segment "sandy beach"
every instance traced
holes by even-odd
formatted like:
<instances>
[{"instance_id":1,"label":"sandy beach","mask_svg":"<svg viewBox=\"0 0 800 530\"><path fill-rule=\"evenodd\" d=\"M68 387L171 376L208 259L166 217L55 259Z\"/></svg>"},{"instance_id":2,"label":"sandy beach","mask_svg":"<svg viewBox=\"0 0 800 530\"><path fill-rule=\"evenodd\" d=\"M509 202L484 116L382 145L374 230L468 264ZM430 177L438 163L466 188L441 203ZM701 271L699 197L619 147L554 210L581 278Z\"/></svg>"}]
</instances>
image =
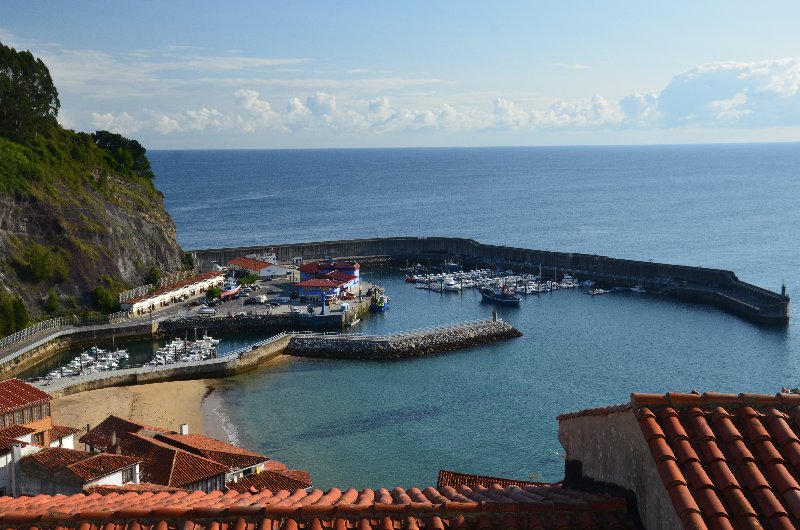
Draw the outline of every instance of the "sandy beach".
<instances>
[{"instance_id":1,"label":"sandy beach","mask_svg":"<svg viewBox=\"0 0 800 530\"><path fill-rule=\"evenodd\" d=\"M101 389L83 392L56 399L53 406L53 418L56 423L85 429L87 425L94 427L110 414L151 425L163 427L178 431L180 425L186 422L189 426L189 432L205 434L219 439L228 440L218 416L202 404L213 394L214 388L222 383L220 380L205 380L180 381ZM215 408L219 404L216 400L212 400Z\"/></svg>"},{"instance_id":2,"label":"sandy beach","mask_svg":"<svg viewBox=\"0 0 800 530\"><path fill-rule=\"evenodd\" d=\"M108 388L83 392L55 399L53 406L53 418L55 423L83 429L95 426L111 414L127 419L155 426L163 427L178 431L181 424L188 423L190 433L198 433L236 444L235 429L225 425L226 419L217 390L229 383L224 379L200 379ZM292 357L280 354L259 369L270 369L291 361Z\"/></svg>"}]
</instances>

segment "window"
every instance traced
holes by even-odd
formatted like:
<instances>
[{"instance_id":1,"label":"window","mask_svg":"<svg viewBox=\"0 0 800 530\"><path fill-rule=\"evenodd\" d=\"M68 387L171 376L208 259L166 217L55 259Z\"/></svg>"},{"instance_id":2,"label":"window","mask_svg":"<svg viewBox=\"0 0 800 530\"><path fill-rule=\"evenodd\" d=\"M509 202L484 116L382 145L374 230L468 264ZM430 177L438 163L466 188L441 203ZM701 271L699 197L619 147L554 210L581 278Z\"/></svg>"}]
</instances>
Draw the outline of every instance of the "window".
<instances>
[{"instance_id":1,"label":"window","mask_svg":"<svg viewBox=\"0 0 800 530\"><path fill-rule=\"evenodd\" d=\"M23 424L23 414L22 410L18 410L14 412L14 416L15 424L19 424L17 425Z\"/></svg>"},{"instance_id":2,"label":"window","mask_svg":"<svg viewBox=\"0 0 800 530\"><path fill-rule=\"evenodd\" d=\"M5 417L4 415L0 415L0 428L5 428Z\"/></svg>"},{"instance_id":3,"label":"window","mask_svg":"<svg viewBox=\"0 0 800 530\"><path fill-rule=\"evenodd\" d=\"M126 468L122 470L122 483L124 484L134 482L135 466L133 467Z\"/></svg>"},{"instance_id":4,"label":"window","mask_svg":"<svg viewBox=\"0 0 800 530\"><path fill-rule=\"evenodd\" d=\"M32 407L28 407L23 410L24 423L26 424L31 422L32 420Z\"/></svg>"},{"instance_id":5,"label":"window","mask_svg":"<svg viewBox=\"0 0 800 530\"><path fill-rule=\"evenodd\" d=\"M41 405L37 405L33 407L33 416L34 420L39 420L42 418L41 409Z\"/></svg>"},{"instance_id":6,"label":"window","mask_svg":"<svg viewBox=\"0 0 800 530\"><path fill-rule=\"evenodd\" d=\"M9 413L5 415L5 421L6 427L10 426L14 424L13 418L13 414L11 413Z\"/></svg>"},{"instance_id":7,"label":"window","mask_svg":"<svg viewBox=\"0 0 800 530\"><path fill-rule=\"evenodd\" d=\"M44 432L40 432L38 433L34 433L32 436L32 442L37 445L43 446L44 444Z\"/></svg>"},{"instance_id":8,"label":"window","mask_svg":"<svg viewBox=\"0 0 800 530\"><path fill-rule=\"evenodd\" d=\"M50 415L50 403L46 403L42 405L42 411L43 417L49 417Z\"/></svg>"}]
</instances>

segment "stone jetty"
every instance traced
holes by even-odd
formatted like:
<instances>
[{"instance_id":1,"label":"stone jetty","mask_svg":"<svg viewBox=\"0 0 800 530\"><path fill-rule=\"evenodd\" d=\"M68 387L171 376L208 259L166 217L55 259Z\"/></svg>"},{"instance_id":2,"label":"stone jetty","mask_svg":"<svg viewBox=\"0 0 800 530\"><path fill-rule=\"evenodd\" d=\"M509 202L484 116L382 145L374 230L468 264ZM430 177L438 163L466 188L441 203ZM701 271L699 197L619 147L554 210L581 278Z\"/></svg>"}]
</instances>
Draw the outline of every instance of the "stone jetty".
<instances>
[{"instance_id":1,"label":"stone jetty","mask_svg":"<svg viewBox=\"0 0 800 530\"><path fill-rule=\"evenodd\" d=\"M521 336L521 332L506 322L499 320L480 320L461 324L434 327L402 333L381 336L326 334L295 334L284 352L290 355L306 357L369 360L393 360L416 357L467 348Z\"/></svg>"}]
</instances>

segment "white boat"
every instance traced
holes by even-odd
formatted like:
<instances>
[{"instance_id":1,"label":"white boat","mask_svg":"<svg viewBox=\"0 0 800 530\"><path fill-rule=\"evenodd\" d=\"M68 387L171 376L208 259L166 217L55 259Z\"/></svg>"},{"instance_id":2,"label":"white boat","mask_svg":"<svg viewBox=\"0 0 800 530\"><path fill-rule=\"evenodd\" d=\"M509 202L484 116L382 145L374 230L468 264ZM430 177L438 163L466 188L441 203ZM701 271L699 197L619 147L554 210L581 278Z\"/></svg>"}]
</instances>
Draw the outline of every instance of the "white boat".
<instances>
[{"instance_id":1,"label":"white boat","mask_svg":"<svg viewBox=\"0 0 800 530\"><path fill-rule=\"evenodd\" d=\"M449 291L461 291L461 285L457 282L455 280L452 276L447 275L442 278L442 289Z\"/></svg>"},{"instance_id":2,"label":"white boat","mask_svg":"<svg viewBox=\"0 0 800 530\"><path fill-rule=\"evenodd\" d=\"M637 284L637 285L631 288L630 289L631 292L640 293L645 293L647 292L643 287L641 284Z\"/></svg>"},{"instance_id":3,"label":"white boat","mask_svg":"<svg viewBox=\"0 0 800 530\"><path fill-rule=\"evenodd\" d=\"M585 291L585 295L586 294L593 296L609 293L611 291L600 288L595 288Z\"/></svg>"}]
</instances>

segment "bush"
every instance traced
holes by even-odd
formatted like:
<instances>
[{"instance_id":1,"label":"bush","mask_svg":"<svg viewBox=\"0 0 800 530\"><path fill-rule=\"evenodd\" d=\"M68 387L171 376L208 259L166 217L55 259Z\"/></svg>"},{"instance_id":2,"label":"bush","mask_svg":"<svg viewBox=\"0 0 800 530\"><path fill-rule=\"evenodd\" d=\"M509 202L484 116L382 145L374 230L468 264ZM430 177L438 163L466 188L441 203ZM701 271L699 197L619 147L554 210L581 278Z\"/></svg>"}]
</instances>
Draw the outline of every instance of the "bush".
<instances>
[{"instance_id":1,"label":"bush","mask_svg":"<svg viewBox=\"0 0 800 530\"><path fill-rule=\"evenodd\" d=\"M66 280L69 274L69 268L63 250L57 247L49 248L37 243L33 243L24 249L19 263L25 276L37 281L54 279L59 282Z\"/></svg>"},{"instance_id":2,"label":"bush","mask_svg":"<svg viewBox=\"0 0 800 530\"><path fill-rule=\"evenodd\" d=\"M218 287L212 287L207 290L206 294L206 298L210 300L218 298L220 298L221 294L221 289Z\"/></svg>"},{"instance_id":3,"label":"bush","mask_svg":"<svg viewBox=\"0 0 800 530\"><path fill-rule=\"evenodd\" d=\"M57 311L59 307L59 299L55 289L51 288L48 292L45 302L45 308L49 313L53 313Z\"/></svg>"},{"instance_id":4,"label":"bush","mask_svg":"<svg viewBox=\"0 0 800 530\"><path fill-rule=\"evenodd\" d=\"M26 307L22 299L18 296L14 297L9 294L4 292L0 292L0 336L7 336L23 329L30 324L30 318Z\"/></svg>"}]
</instances>

